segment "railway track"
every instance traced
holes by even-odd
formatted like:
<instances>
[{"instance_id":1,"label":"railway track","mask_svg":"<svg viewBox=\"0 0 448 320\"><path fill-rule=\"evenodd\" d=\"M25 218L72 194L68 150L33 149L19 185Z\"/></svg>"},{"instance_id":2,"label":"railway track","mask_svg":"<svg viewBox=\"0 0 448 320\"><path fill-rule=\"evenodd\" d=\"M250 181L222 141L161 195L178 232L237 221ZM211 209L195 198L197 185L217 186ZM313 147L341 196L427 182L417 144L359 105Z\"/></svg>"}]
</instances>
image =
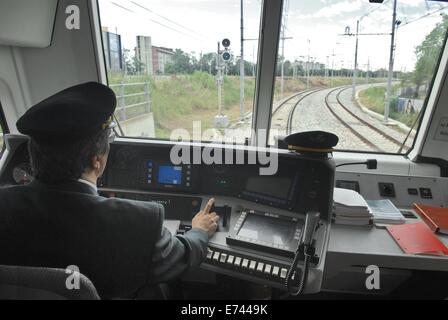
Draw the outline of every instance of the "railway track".
<instances>
[{"instance_id":1,"label":"railway track","mask_svg":"<svg viewBox=\"0 0 448 320\"><path fill-rule=\"evenodd\" d=\"M327 108L337 120L353 134L374 151L383 152L397 152L402 146L402 142L391 136L369 122L357 115L342 103L340 96L342 92L351 87L345 87L341 88L336 88L328 92L325 97L325 104ZM330 101L330 96L334 96L335 101Z\"/></svg>"},{"instance_id":2,"label":"railway track","mask_svg":"<svg viewBox=\"0 0 448 320\"><path fill-rule=\"evenodd\" d=\"M295 112L298 105L308 96L324 89L324 88L317 88L305 90L291 96L285 100L276 108L272 114L272 123L274 128L281 130L285 130L285 135L288 135L292 133L292 128L293 116Z\"/></svg>"},{"instance_id":3,"label":"railway track","mask_svg":"<svg viewBox=\"0 0 448 320\"><path fill-rule=\"evenodd\" d=\"M298 107L303 100L311 95L324 90L329 90L325 95L323 110L328 110L338 121L340 129L333 128L338 135L345 136L346 140L359 139L361 143L365 144L367 150L376 152L389 153L400 153L409 149L409 142L405 145L399 140L398 135L391 132L393 129L388 128L379 123L375 125L376 120L372 120L366 119L361 114L354 112L353 107L351 109L342 102L341 94L352 86L343 86L331 89L327 88L315 88L303 91L293 95L282 101L272 113L272 128L278 129L278 135L288 135L293 133L294 115ZM344 128L348 129L348 135ZM350 138L351 134L355 138ZM349 145L348 149L353 148Z\"/></svg>"}]
</instances>

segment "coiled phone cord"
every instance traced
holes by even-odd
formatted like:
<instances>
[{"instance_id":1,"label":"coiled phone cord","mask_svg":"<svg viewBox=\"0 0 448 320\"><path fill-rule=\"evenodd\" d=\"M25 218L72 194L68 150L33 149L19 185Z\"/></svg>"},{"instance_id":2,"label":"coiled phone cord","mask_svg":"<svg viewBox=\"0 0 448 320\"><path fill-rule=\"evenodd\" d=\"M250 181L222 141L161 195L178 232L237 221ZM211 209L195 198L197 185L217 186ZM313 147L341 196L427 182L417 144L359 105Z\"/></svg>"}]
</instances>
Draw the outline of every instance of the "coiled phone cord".
<instances>
[{"instance_id":1,"label":"coiled phone cord","mask_svg":"<svg viewBox=\"0 0 448 320\"><path fill-rule=\"evenodd\" d=\"M304 292L308 275L309 264L311 257L312 256L306 253L306 249L304 249L304 263L303 268L301 274L300 281L298 284L298 289L295 291L293 291L290 285L292 278L296 273L297 266L300 258L299 249L296 253L292 265L288 271L287 276L285 280L285 285L290 295L295 296L302 294Z\"/></svg>"}]
</instances>

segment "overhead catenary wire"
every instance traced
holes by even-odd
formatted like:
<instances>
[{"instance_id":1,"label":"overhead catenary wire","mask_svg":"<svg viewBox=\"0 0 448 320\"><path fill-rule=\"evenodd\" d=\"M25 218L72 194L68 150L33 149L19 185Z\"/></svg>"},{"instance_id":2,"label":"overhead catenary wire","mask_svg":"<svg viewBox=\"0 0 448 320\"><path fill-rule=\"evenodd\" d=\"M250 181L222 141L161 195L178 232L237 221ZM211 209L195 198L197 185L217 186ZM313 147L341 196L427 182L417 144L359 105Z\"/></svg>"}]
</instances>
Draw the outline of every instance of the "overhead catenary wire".
<instances>
[{"instance_id":1,"label":"overhead catenary wire","mask_svg":"<svg viewBox=\"0 0 448 320\"><path fill-rule=\"evenodd\" d=\"M444 7L438 9L421 16L403 23L399 26L401 28L407 25L420 20L424 18L428 17L434 14L443 10L448 9L448 6L444 6Z\"/></svg>"},{"instance_id":2,"label":"overhead catenary wire","mask_svg":"<svg viewBox=\"0 0 448 320\"><path fill-rule=\"evenodd\" d=\"M209 38L204 35L183 25L168 18L164 16L159 14L153 10L146 7L147 6L142 5L135 1L129 0L128 0L129 2L138 7L159 17L187 31L196 35L198 35L204 38Z\"/></svg>"},{"instance_id":3,"label":"overhead catenary wire","mask_svg":"<svg viewBox=\"0 0 448 320\"><path fill-rule=\"evenodd\" d=\"M152 22L170 30L181 34L187 36L196 40L201 40L201 39L197 37L182 31L176 29L166 25L167 24L164 24L151 18L145 18ZM138 13L129 8L119 4L113 1L110 1L110 3L124 10L134 14L138 14Z\"/></svg>"}]
</instances>

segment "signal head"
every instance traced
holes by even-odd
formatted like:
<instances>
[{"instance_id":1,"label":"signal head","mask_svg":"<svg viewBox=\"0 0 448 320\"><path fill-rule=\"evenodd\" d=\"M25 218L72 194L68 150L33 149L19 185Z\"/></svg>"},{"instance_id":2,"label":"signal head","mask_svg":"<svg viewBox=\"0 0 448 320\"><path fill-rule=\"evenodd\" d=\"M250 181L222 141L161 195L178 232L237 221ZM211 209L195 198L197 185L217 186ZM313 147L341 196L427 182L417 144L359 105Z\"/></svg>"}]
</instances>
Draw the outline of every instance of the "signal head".
<instances>
[{"instance_id":1,"label":"signal head","mask_svg":"<svg viewBox=\"0 0 448 320\"><path fill-rule=\"evenodd\" d=\"M223 62L224 61L229 61L231 58L231 54L227 51L225 51L222 55Z\"/></svg>"},{"instance_id":2,"label":"signal head","mask_svg":"<svg viewBox=\"0 0 448 320\"><path fill-rule=\"evenodd\" d=\"M230 45L230 40L226 38L223 40L222 41L222 45L226 48L228 48Z\"/></svg>"}]
</instances>

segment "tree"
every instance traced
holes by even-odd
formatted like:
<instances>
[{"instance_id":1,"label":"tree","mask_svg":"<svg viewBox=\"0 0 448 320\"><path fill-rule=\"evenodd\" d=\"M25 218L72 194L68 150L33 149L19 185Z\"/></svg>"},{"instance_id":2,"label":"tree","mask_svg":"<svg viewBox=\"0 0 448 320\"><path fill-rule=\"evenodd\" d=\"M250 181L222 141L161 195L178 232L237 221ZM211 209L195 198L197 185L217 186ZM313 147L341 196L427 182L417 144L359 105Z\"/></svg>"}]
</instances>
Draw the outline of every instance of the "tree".
<instances>
[{"instance_id":1,"label":"tree","mask_svg":"<svg viewBox=\"0 0 448 320\"><path fill-rule=\"evenodd\" d=\"M135 72L135 74L142 74L145 69L145 64L139 60L135 55L132 60L132 66Z\"/></svg>"},{"instance_id":2,"label":"tree","mask_svg":"<svg viewBox=\"0 0 448 320\"><path fill-rule=\"evenodd\" d=\"M123 55L124 67L125 73L129 74L133 74L133 70L132 59L130 55L130 50L128 49L123 48Z\"/></svg>"},{"instance_id":3,"label":"tree","mask_svg":"<svg viewBox=\"0 0 448 320\"><path fill-rule=\"evenodd\" d=\"M416 47L415 53L417 57L417 61L413 75L413 81L415 85L415 95L417 96L421 85L426 84L432 79L441 50L443 45L448 24L448 16L444 14L442 17L442 21L437 24L432 31L428 34L420 45Z\"/></svg>"},{"instance_id":4,"label":"tree","mask_svg":"<svg viewBox=\"0 0 448 320\"><path fill-rule=\"evenodd\" d=\"M165 68L165 72L169 74L189 74L193 73L195 69L194 67L194 63L195 59L180 49L175 49L175 51L173 57L172 62L167 64Z\"/></svg>"}]
</instances>

